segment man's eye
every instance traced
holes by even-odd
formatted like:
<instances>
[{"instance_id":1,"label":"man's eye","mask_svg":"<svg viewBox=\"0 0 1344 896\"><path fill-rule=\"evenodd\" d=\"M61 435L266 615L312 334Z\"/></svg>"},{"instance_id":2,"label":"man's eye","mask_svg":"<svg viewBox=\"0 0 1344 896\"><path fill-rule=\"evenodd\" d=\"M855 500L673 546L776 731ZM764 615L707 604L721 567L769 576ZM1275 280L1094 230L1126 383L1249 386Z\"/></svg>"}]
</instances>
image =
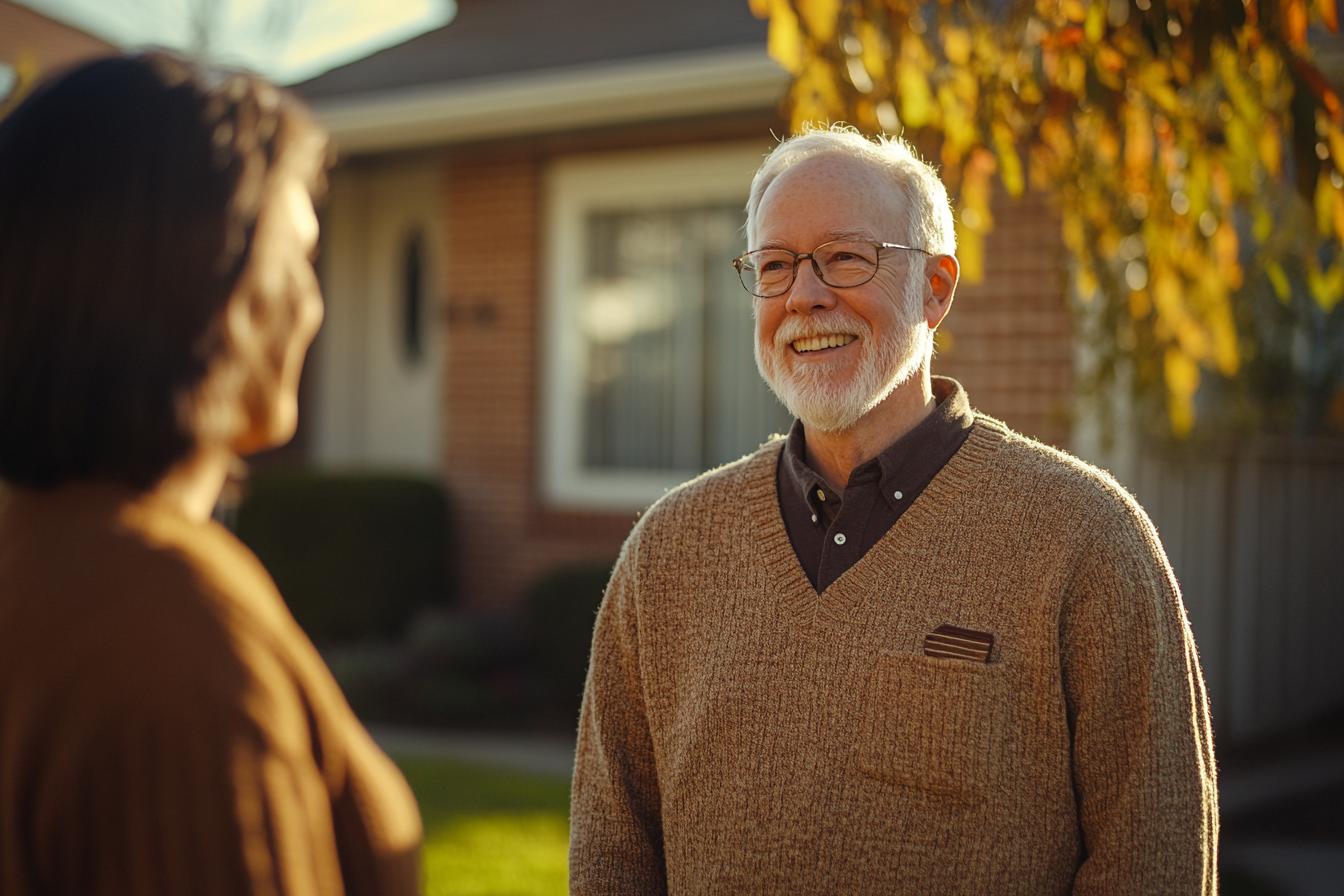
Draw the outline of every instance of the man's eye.
<instances>
[{"instance_id":1,"label":"man's eye","mask_svg":"<svg viewBox=\"0 0 1344 896\"><path fill-rule=\"evenodd\" d=\"M787 262L781 259L766 259L761 262L759 270L764 273L769 272L775 272L783 270L791 266Z\"/></svg>"}]
</instances>

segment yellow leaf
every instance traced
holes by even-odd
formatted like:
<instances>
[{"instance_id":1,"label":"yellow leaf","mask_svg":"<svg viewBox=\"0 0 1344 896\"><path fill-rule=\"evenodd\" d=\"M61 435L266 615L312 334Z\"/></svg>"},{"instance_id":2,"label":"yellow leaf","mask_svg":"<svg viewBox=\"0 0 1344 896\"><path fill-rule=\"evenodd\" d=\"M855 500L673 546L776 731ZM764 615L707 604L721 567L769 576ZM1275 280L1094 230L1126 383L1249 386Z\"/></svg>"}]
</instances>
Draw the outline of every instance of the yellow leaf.
<instances>
[{"instance_id":1,"label":"yellow leaf","mask_svg":"<svg viewBox=\"0 0 1344 896\"><path fill-rule=\"evenodd\" d=\"M1001 121L995 121L992 126L995 150L999 160L1000 176L1005 188L1012 197L1020 197L1025 187L1022 163L1016 149L1014 136L1008 125Z\"/></svg>"},{"instance_id":2,"label":"yellow leaf","mask_svg":"<svg viewBox=\"0 0 1344 896\"><path fill-rule=\"evenodd\" d=\"M835 37L837 21L840 10L840 0L795 0L799 11L812 37L823 44L830 43Z\"/></svg>"},{"instance_id":3,"label":"yellow leaf","mask_svg":"<svg viewBox=\"0 0 1344 896\"><path fill-rule=\"evenodd\" d=\"M1291 301L1291 287L1288 277L1278 262L1272 259L1264 261L1264 270L1278 299L1285 305Z\"/></svg>"},{"instance_id":4,"label":"yellow leaf","mask_svg":"<svg viewBox=\"0 0 1344 896\"><path fill-rule=\"evenodd\" d=\"M896 80L896 91L901 101L900 118L909 128L919 128L932 122L935 110L932 92L927 76L928 56L923 43L917 35L908 32L902 39L901 52L897 65Z\"/></svg>"},{"instance_id":5,"label":"yellow leaf","mask_svg":"<svg viewBox=\"0 0 1344 896\"><path fill-rule=\"evenodd\" d=\"M1314 208L1316 215L1317 231L1323 235L1330 233L1332 229L1336 197L1336 191L1327 175L1322 173L1318 178L1314 199Z\"/></svg>"},{"instance_id":6,"label":"yellow leaf","mask_svg":"<svg viewBox=\"0 0 1344 896\"><path fill-rule=\"evenodd\" d=\"M969 31L963 28L953 26L949 26L942 29L943 50L946 57L950 63L956 66L964 66L969 62L971 47L971 37Z\"/></svg>"},{"instance_id":7,"label":"yellow leaf","mask_svg":"<svg viewBox=\"0 0 1344 896\"><path fill-rule=\"evenodd\" d=\"M1327 129L1327 138L1331 157L1337 170L1344 172L1344 134L1339 127L1332 124Z\"/></svg>"},{"instance_id":8,"label":"yellow leaf","mask_svg":"<svg viewBox=\"0 0 1344 896\"><path fill-rule=\"evenodd\" d=\"M1187 435L1193 427L1194 417L1193 397L1198 388L1200 377L1199 365L1175 347L1169 347L1164 355L1164 377L1168 391L1168 411L1173 433L1179 436Z\"/></svg>"},{"instance_id":9,"label":"yellow leaf","mask_svg":"<svg viewBox=\"0 0 1344 896\"><path fill-rule=\"evenodd\" d=\"M1107 3L1102 0L1092 0L1087 12L1084 27L1084 34L1089 44L1097 44L1105 35L1107 16Z\"/></svg>"},{"instance_id":10,"label":"yellow leaf","mask_svg":"<svg viewBox=\"0 0 1344 896\"><path fill-rule=\"evenodd\" d=\"M886 81L889 49L881 31L869 21L861 20L855 23L855 32L862 45L861 57L865 68L875 82Z\"/></svg>"},{"instance_id":11,"label":"yellow leaf","mask_svg":"<svg viewBox=\"0 0 1344 896\"><path fill-rule=\"evenodd\" d=\"M1258 141L1260 158L1269 176L1276 176L1280 173L1282 165L1282 137L1275 118L1267 116L1262 122Z\"/></svg>"},{"instance_id":12,"label":"yellow leaf","mask_svg":"<svg viewBox=\"0 0 1344 896\"><path fill-rule=\"evenodd\" d=\"M1325 313L1329 314L1344 296L1344 256L1337 257L1328 270L1322 272L1316 260L1312 255L1308 255L1307 272L1307 281L1308 289L1313 298Z\"/></svg>"},{"instance_id":13,"label":"yellow leaf","mask_svg":"<svg viewBox=\"0 0 1344 896\"><path fill-rule=\"evenodd\" d=\"M796 76L803 71L803 41L797 17L787 0L771 0L767 45L769 55L787 71Z\"/></svg>"},{"instance_id":14,"label":"yellow leaf","mask_svg":"<svg viewBox=\"0 0 1344 896\"><path fill-rule=\"evenodd\" d=\"M1253 211L1252 230L1252 235L1256 242L1263 243L1267 240L1274 228L1274 217L1268 210L1262 207L1258 207Z\"/></svg>"},{"instance_id":15,"label":"yellow leaf","mask_svg":"<svg viewBox=\"0 0 1344 896\"><path fill-rule=\"evenodd\" d=\"M1073 94L1078 97L1082 97L1085 92L1086 76L1086 62L1075 53L1071 52L1060 58L1055 80L1057 85L1063 90Z\"/></svg>"},{"instance_id":16,"label":"yellow leaf","mask_svg":"<svg viewBox=\"0 0 1344 896\"><path fill-rule=\"evenodd\" d=\"M1099 133L1095 142L1095 149L1098 156L1104 163L1113 164L1118 160L1121 147L1119 136L1113 128L1107 126Z\"/></svg>"},{"instance_id":17,"label":"yellow leaf","mask_svg":"<svg viewBox=\"0 0 1344 896\"><path fill-rule=\"evenodd\" d=\"M1151 114L1137 103L1126 103L1122 111L1125 130L1124 156L1125 180L1127 190L1132 193L1147 193L1149 180L1154 158L1154 143Z\"/></svg>"},{"instance_id":18,"label":"yellow leaf","mask_svg":"<svg viewBox=\"0 0 1344 896\"><path fill-rule=\"evenodd\" d=\"M804 122L828 123L846 119L845 107L835 81L834 73L825 60L819 57L812 57L806 64L804 72L795 81L792 93L795 131Z\"/></svg>"},{"instance_id":19,"label":"yellow leaf","mask_svg":"<svg viewBox=\"0 0 1344 896\"><path fill-rule=\"evenodd\" d=\"M1182 324L1187 316L1182 299L1182 287L1179 275L1167 264L1154 257L1150 261L1150 280L1154 304L1159 318L1180 338Z\"/></svg>"},{"instance_id":20,"label":"yellow leaf","mask_svg":"<svg viewBox=\"0 0 1344 896\"><path fill-rule=\"evenodd\" d=\"M1132 319L1137 321L1142 320L1148 316L1152 309L1151 297L1146 289L1130 290L1129 299L1129 311Z\"/></svg>"},{"instance_id":21,"label":"yellow leaf","mask_svg":"<svg viewBox=\"0 0 1344 896\"><path fill-rule=\"evenodd\" d=\"M1239 239L1235 229L1229 222L1223 222L1216 230L1212 239L1216 264L1223 281L1231 289L1237 289L1242 285L1243 274L1239 261Z\"/></svg>"},{"instance_id":22,"label":"yellow leaf","mask_svg":"<svg viewBox=\"0 0 1344 896\"><path fill-rule=\"evenodd\" d=\"M1240 354L1235 323L1227 297L1224 293L1219 297L1217 306L1208 313L1207 319L1213 342L1213 355L1216 366L1223 375L1230 377L1236 374L1240 367Z\"/></svg>"},{"instance_id":23,"label":"yellow leaf","mask_svg":"<svg viewBox=\"0 0 1344 896\"><path fill-rule=\"evenodd\" d=\"M1088 265L1081 262L1075 276L1075 288L1080 299L1084 302L1089 304L1095 298L1099 284L1094 270Z\"/></svg>"},{"instance_id":24,"label":"yellow leaf","mask_svg":"<svg viewBox=\"0 0 1344 896\"><path fill-rule=\"evenodd\" d=\"M1062 236L1065 244L1076 257L1085 257L1087 253L1087 246L1084 222L1074 209L1066 203L1061 210L1061 226Z\"/></svg>"},{"instance_id":25,"label":"yellow leaf","mask_svg":"<svg viewBox=\"0 0 1344 896\"><path fill-rule=\"evenodd\" d=\"M968 283L978 283L984 280L984 239L981 234L967 227L958 220L955 225L958 247L957 256L960 266L961 281Z\"/></svg>"}]
</instances>

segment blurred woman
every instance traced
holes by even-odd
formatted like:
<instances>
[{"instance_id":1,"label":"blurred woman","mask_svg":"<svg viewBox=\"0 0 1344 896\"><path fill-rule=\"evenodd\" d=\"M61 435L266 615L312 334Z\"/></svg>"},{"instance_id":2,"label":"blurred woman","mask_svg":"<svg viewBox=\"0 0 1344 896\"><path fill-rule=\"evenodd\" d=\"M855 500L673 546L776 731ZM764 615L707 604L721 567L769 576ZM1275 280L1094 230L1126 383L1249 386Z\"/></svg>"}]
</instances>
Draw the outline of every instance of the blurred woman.
<instances>
[{"instance_id":1,"label":"blurred woman","mask_svg":"<svg viewBox=\"0 0 1344 896\"><path fill-rule=\"evenodd\" d=\"M8 486L0 515L0 894L348 894L417 892L420 819L405 780L368 737L257 559L210 516L230 468L240 455L284 443L295 433L299 370L323 312L312 260L318 233L311 197L325 169L325 136L295 99L252 76L203 69L161 53L93 62L41 87L0 125L0 477Z\"/></svg>"}]
</instances>

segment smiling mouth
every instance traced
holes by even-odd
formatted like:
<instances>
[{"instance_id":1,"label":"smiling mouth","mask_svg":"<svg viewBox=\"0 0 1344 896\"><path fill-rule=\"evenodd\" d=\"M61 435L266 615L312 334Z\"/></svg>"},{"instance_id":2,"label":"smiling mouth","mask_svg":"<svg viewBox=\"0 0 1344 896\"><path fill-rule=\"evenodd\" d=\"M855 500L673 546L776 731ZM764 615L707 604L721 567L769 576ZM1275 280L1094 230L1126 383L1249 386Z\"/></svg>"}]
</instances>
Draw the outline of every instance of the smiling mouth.
<instances>
[{"instance_id":1,"label":"smiling mouth","mask_svg":"<svg viewBox=\"0 0 1344 896\"><path fill-rule=\"evenodd\" d=\"M792 348L799 353L805 353L843 346L855 341L858 337L851 334L832 334L821 336L802 338L791 343Z\"/></svg>"}]
</instances>

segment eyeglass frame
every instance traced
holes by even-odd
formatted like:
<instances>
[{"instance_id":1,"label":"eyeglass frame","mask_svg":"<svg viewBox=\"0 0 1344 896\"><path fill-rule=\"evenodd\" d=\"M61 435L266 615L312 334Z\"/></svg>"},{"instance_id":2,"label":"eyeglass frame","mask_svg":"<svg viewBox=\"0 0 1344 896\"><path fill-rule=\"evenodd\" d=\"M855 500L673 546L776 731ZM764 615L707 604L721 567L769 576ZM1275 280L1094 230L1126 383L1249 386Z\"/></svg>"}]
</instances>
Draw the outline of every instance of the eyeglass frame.
<instances>
[{"instance_id":1,"label":"eyeglass frame","mask_svg":"<svg viewBox=\"0 0 1344 896\"><path fill-rule=\"evenodd\" d=\"M766 299L778 298L788 293L796 282L799 265L804 260L810 260L815 274L820 282L834 289L847 289L865 285L873 279L880 267L882 249L901 249L919 252L929 257L936 257L936 253L921 248L886 242L857 239L842 238L828 241L817 246L810 252L798 254L786 249L771 249L765 248L749 251L734 259L733 264L739 275L739 281L747 292L754 297ZM839 286L826 281L815 256L816 252L826 246L841 242L854 242L872 245L878 253L872 272L868 278L862 282L845 286ZM794 260L790 280L781 292L770 295L763 295L756 293L746 285L743 275L743 262L748 256L761 251L778 251L791 255Z\"/></svg>"}]
</instances>

